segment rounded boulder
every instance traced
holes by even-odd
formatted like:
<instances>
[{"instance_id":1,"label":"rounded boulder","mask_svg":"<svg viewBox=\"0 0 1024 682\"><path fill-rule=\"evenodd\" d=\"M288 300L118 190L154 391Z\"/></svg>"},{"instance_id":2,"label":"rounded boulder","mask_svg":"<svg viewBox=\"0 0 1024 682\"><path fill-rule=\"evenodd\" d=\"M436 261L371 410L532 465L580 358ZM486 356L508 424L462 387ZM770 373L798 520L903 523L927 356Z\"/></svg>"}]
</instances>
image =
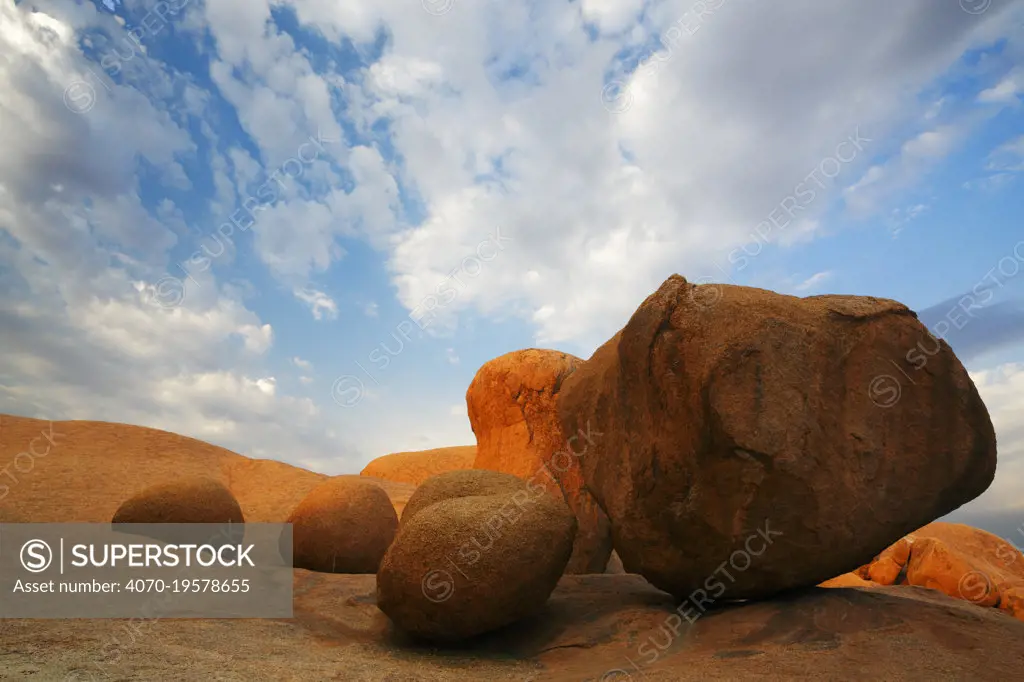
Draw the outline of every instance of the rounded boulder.
<instances>
[{"instance_id":1,"label":"rounded boulder","mask_svg":"<svg viewBox=\"0 0 1024 682\"><path fill-rule=\"evenodd\" d=\"M418 509L407 507L399 532L386 554L377 575L377 605L397 627L415 637L441 643L453 643L485 633L539 613L556 586L571 555L576 528L576 518L564 502L544 492L533 493L520 481L518 487L509 486L486 494L450 497Z\"/></svg>"},{"instance_id":2,"label":"rounded boulder","mask_svg":"<svg viewBox=\"0 0 1024 682\"><path fill-rule=\"evenodd\" d=\"M199 478L176 481L147 488L121 504L113 516L112 523L118 524L125 523L140 524L159 523L202 524L244 523L244 517L238 502L230 490L217 480Z\"/></svg>"},{"instance_id":3,"label":"rounded boulder","mask_svg":"<svg viewBox=\"0 0 1024 682\"><path fill-rule=\"evenodd\" d=\"M716 600L764 598L786 590L812 586L860 567L908 533L978 497L992 482L997 464L994 425L971 378L948 344L932 336L911 309L895 301L864 296L823 295L801 298L750 287L719 284L695 285L675 274L638 307L624 328L563 382L558 403L564 433L575 433L591 424L601 432L580 459L586 485L611 520L613 543L627 571L639 573L659 588L681 599L700 598L718 581Z\"/></svg>"},{"instance_id":4,"label":"rounded boulder","mask_svg":"<svg viewBox=\"0 0 1024 682\"><path fill-rule=\"evenodd\" d=\"M292 558L294 566L320 572L358 574L375 573L397 530L398 518L387 492L379 486L358 476L336 476L325 481L307 495L292 512L287 521L292 524Z\"/></svg>"},{"instance_id":5,"label":"rounded boulder","mask_svg":"<svg viewBox=\"0 0 1024 682\"><path fill-rule=\"evenodd\" d=\"M149 487L122 503L113 516L111 524L154 524L148 528L132 528L126 532L174 544L192 543L221 545L241 542L245 532L243 511L233 493L220 482L211 478L196 478L176 481ZM210 527L201 531L176 524L204 524Z\"/></svg>"}]
</instances>

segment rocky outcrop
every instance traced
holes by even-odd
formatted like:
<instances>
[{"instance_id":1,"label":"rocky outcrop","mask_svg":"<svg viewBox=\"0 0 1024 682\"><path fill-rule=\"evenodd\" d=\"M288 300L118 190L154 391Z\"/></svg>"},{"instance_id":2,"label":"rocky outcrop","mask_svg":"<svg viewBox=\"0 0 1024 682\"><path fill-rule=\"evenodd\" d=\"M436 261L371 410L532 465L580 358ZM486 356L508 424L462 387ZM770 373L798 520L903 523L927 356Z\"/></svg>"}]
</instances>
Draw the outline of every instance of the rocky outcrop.
<instances>
[{"instance_id":1,"label":"rocky outcrop","mask_svg":"<svg viewBox=\"0 0 1024 682\"><path fill-rule=\"evenodd\" d=\"M433 682L445 680L516 680L520 682L731 682L737 680L961 680L1003 682L1019 678L1024 652L1024 623L923 588L812 589L773 600L736 605L690 622L678 616L676 601L637 576L564 576L540 615L451 649L415 646L395 632L374 601L374 576L319 573L295 570L293 619L150 619L134 622L114 619L0 620L0 641L5 642L4 671L11 679L66 680L177 680L185 675L194 680L343 680L347 682Z\"/></svg>"},{"instance_id":2,"label":"rocky outcrop","mask_svg":"<svg viewBox=\"0 0 1024 682\"><path fill-rule=\"evenodd\" d=\"M899 540L855 572L829 581L821 586L835 587L842 578L845 584L852 584L847 575L866 581L864 586L895 585L912 585L939 591L949 596L967 601L982 607L995 607L1024 621L1021 597L1024 592L1024 554L1011 543L986 531L962 524L934 522Z\"/></svg>"}]
</instances>

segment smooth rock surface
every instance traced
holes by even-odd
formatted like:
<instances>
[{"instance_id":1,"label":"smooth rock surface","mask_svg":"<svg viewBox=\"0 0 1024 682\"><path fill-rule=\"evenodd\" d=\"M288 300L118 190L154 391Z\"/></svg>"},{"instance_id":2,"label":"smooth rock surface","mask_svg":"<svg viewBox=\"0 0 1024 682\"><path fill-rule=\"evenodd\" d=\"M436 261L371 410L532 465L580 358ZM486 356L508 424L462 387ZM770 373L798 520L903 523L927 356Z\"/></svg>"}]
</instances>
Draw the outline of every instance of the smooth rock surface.
<instances>
[{"instance_id":1,"label":"smooth rock surface","mask_svg":"<svg viewBox=\"0 0 1024 682\"><path fill-rule=\"evenodd\" d=\"M421 510L444 500L473 496L485 496L497 494L513 495L523 490L529 491L528 498L536 497L544 492L541 486L521 479L511 474L481 469L469 469L447 472L433 476L417 487L405 504L401 518L403 524Z\"/></svg>"},{"instance_id":2,"label":"smooth rock surface","mask_svg":"<svg viewBox=\"0 0 1024 682\"><path fill-rule=\"evenodd\" d=\"M29 470L19 475L17 484L7 483L7 494L0 498L0 523L108 523L123 501L146 489L180 478L210 478L223 484L237 500L247 522L282 523L306 495L329 476L274 460L252 459L202 441L161 430L119 423L90 421L50 421L0 414L0 461L11 462L34 443L37 454ZM371 478L386 490L399 515L415 485Z\"/></svg>"},{"instance_id":3,"label":"smooth rock surface","mask_svg":"<svg viewBox=\"0 0 1024 682\"><path fill-rule=\"evenodd\" d=\"M473 468L476 455L476 445L441 448L421 451L399 452L378 457L366 465L360 475L402 483L419 485L428 478L437 474L456 470Z\"/></svg>"},{"instance_id":4,"label":"smooth rock surface","mask_svg":"<svg viewBox=\"0 0 1024 682\"><path fill-rule=\"evenodd\" d=\"M138 622L134 636L124 620L0 620L0 640L4 646L3 672L10 678L73 682L177 680L184 682L225 682L333 680L340 682L463 682L479 680L530 682L725 682L789 679L835 681L870 679L915 682L971 680L1001 682L1018 679L1024 654L1024 624L993 609L984 610L918 587L882 587L873 590L813 588L788 598L730 607L678 626L679 636L671 635L674 601L638 576L564 576L538 616L452 649L417 645L396 631L375 605L373 577L295 571L295 618L278 620L232 619L214 620L168 619Z\"/></svg>"}]
</instances>

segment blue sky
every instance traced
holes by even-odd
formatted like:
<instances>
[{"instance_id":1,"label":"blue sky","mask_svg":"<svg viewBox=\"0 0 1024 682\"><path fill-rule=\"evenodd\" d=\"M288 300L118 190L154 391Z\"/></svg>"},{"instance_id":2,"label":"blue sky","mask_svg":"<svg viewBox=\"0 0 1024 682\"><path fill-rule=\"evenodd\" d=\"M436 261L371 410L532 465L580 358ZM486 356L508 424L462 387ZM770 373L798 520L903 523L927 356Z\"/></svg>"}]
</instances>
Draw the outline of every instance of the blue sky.
<instances>
[{"instance_id":1,"label":"blue sky","mask_svg":"<svg viewBox=\"0 0 1024 682\"><path fill-rule=\"evenodd\" d=\"M123 421L181 432L257 457L275 458L329 473L352 472L386 452L472 443L463 394L481 363L511 350L539 345L588 357L669 274L762 287L793 294L849 293L900 299L934 329L968 292L992 292L946 336L979 384L1000 437L998 481L970 510L1024 513L1024 427L1019 427L1024 372L1024 1L952 0L793 2L771 7L747 0L473 3L456 0L316 0L0 1L0 133L5 154L0 163L1 411L32 416Z\"/></svg>"}]
</instances>

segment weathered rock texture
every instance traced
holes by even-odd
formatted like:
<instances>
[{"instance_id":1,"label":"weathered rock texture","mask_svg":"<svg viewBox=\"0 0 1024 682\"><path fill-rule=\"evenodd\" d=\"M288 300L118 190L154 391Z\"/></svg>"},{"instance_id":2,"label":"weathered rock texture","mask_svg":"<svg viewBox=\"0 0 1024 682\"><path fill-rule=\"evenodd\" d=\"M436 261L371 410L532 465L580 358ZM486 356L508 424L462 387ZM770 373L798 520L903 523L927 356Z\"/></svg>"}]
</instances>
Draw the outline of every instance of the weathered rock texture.
<instances>
[{"instance_id":1,"label":"weathered rock texture","mask_svg":"<svg viewBox=\"0 0 1024 682\"><path fill-rule=\"evenodd\" d=\"M395 453L376 458L364 467L360 475L369 476L396 482L418 485L431 476L449 471L473 468L476 455L476 445L467 445L417 451Z\"/></svg>"},{"instance_id":2,"label":"weathered rock texture","mask_svg":"<svg viewBox=\"0 0 1024 682\"><path fill-rule=\"evenodd\" d=\"M579 456L589 445L590 433L564 435L558 419L557 400L562 383L583 361L574 356L553 350L528 349L508 353L486 363L479 369L466 394L469 419L478 442L474 468L505 472L543 485L549 492L565 501L576 516L579 525L572 557L567 568L567 573L601 573L606 566L611 550L610 530L607 518L585 486L579 464Z\"/></svg>"},{"instance_id":3,"label":"weathered rock texture","mask_svg":"<svg viewBox=\"0 0 1024 682\"><path fill-rule=\"evenodd\" d=\"M240 506L230 491L217 480L200 477L174 481L148 488L122 503L113 516L111 523L152 524L223 524L228 523L241 524L245 522Z\"/></svg>"},{"instance_id":4,"label":"weathered rock texture","mask_svg":"<svg viewBox=\"0 0 1024 682\"><path fill-rule=\"evenodd\" d=\"M559 403L562 428L570 434L590 423L603 434L581 458L586 484L611 519L614 544L627 571L640 573L657 586L681 598L705 588L713 575L726 585L719 599L764 597L788 588L813 585L857 568L904 535L978 496L992 482L996 462L995 437L989 415L968 375L947 344L932 338L913 312L895 301L854 296L817 296L802 299L753 288L724 285L695 286L675 274L641 305L626 326L563 383Z\"/></svg>"},{"instance_id":5,"label":"weathered rock texture","mask_svg":"<svg viewBox=\"0 0 1024 682\"><path fill-rule=\"evenodd\" d=\"M478 495L454 496L417 509L416 494L406 508L399 533L386 554L377 575L377 600L379 606L401 630L419 638L441 642L457 642L507 625L540 612L563 572L571 554L577 520L564 502L541 490L533 491L516 478L492 472L480 472L493 478L491 486L481 486ZM468 472L453 472L441 476L454 476Z\"/></svg>"},{"instance_id":6,"label":"weathered rock texture","mask_svg":"<svg viewBox=\"0 0 1024 682\"><path fill-rule=\"evenodd\" d=\"M325 481L302 500L287 520L293 524L293 563L295 567L330 573L376 573L384 555L395 536L398 525L398 517L386 492L379 486L359 476L336 476Z\"/></svg>"},{"instance_id":7,"label":"weathered rock texture","mask_svg":"<svg viewBox=\"0 0 1024 682\"><path fill-rule=\"evenodd\" d=\"M416 488L406 503L401 518L401 523L406 523L419 511L445 500L474 496L486 496L500 494L512 495L524 489L529 490L529 497L532 498L545 492L542 486L532 482L526 482L511 474L481 469L468 469L446 472L432 477Z\"/></svg>"},{"instance_id":8,"label":"weathered rock texture","mask_svg":"<svg viewBox=\"0 0 1024 682\"><path fill-rule=\"evenodd\" d=\"M374 576L319 573L295 570L293 619L148 619L133 623L118 619L0 620L0 642L4 643L3 672L12 680L171 680L240 682L246 680L334 680L340 682L581 682L735 682L739 680L892 680L902 682L962 681L1003 682L1019 678L1024 652L1024 623L923 588L813 589L783 598L737 605L688 623L675 615L676 601L636 576L564 576L540 615L455 648L417 647L396 632L374 602Z\"/></svg>"}]
</instances>

